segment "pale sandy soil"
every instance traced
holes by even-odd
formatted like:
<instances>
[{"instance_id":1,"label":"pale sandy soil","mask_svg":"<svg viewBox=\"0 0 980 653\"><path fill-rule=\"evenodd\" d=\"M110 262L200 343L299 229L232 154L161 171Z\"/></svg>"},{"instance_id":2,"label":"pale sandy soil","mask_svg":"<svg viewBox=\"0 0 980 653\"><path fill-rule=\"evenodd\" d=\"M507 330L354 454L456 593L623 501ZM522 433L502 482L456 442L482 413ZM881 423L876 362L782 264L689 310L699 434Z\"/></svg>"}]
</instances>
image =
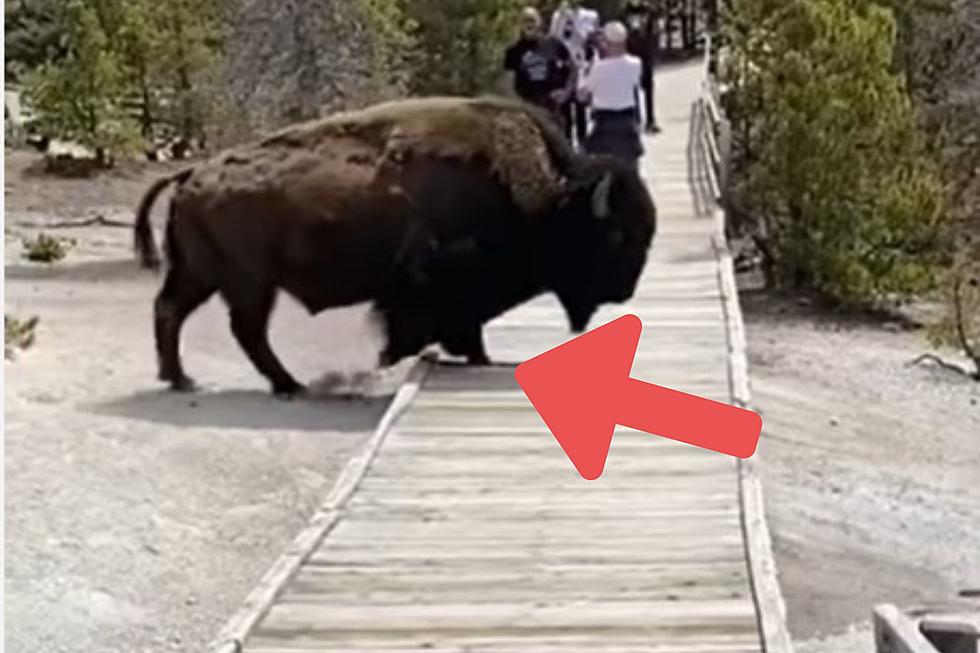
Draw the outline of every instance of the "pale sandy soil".
<instances>
[{"instance_id":1,"label":"pale sandy soil","mask_svg":"<svg viewBox=\"0 0 980 653\"><path fill-rule=\"evenodd\" d=\"M91 182L34 180L20 176L26 154L16 154L6 159L6 311L22 317L40 315L36 346L5 365L5 649L11 653L80 652L200 651L238 606L259 577L305 523L347 459L373 429L397 381L397 373L365 400L322 398L286 403L268 397L265 381L254 371L231 337L224 307L217 298L189 319L184 340L185 366L207 389L199 396L175 396L157 385L151 333L151 304L160 279L136 269L131 253L129 229L91 227L57 232L80 240L67 259L49 268L20 261L21 236L38 230L21 226L96 215L127 221L139 196L161 167ZM374 366L378 341L363 308L342 309L313 319L291 302L282 301L274 317L273 343L297 377L309 381L331 371L349 372Z\"/></svg>"},{"instance_id":2,"label":"pale sandy soil","mask_svg":"<svg viewBox=\"0 0 980 653\"><path fill-rule=\"evenodd\" d=\"M765 440L760 448L768 515L792 633L800 653L869 653L874 650L868 622L874 604L887 601L900 605L953 598L960 589L980 587L980 384L932 367L906 367L906 363L930 348L919 331L904 330L898 323L834 317L759 293L745 292L742 299L747 324L753 401L763 415Z\"/></svg>"},{"instance_id":3,"label":"pale sandy soil","mask_svg":"<svg viewBox=\"0 0 980 653\"><path fill-rule=\"evenodd\" d=\"M189 321L184 346L186 367L207 389L200 397L173 396L155 383L149 310L159 280L134 268L127 229L92 227L57 232L80 240L67 259L50 269L20 261L20 237L51 221L92 217L126 220L148 182L166 169L161 165L90 181L51 181L22 176L26 154L6 156L6 297L8 313L42 317L36 346L5 367L6 647L7 651L199 651L303 524L343 464L374 426L398 377L397 372L376 390L377 398L349 401L327 398L290 403L274 401L229 334L224 307L215 299ZM904 365L927 348L920 334L868 321L836 320L786 302L747 292L744 299L755 404L765 416L766 438L761 450L770 520L793 633L800 653L869 653L872 649L867 622L873 604L949 597L958 589L980 585L980 386L934 369ZM273 340L288 366L306 381L332 371L364 370L373 364L378 342L363 309L355 308L310 318L290 301L282 301L274 319Z\"/></svg>"}]
</instances>

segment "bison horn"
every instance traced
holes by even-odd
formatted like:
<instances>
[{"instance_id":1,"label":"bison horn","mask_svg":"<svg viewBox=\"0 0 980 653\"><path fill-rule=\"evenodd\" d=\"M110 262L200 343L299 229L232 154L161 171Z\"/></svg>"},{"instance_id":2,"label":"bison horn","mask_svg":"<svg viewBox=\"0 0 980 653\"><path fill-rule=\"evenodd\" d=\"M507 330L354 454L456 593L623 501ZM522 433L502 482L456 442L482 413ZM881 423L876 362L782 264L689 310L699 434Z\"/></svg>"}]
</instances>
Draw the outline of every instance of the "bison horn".
<instances>
[{"instance_id":1,"label":"bison horn","mask_svg":"<svg viewBox=\"0 0 980 653\"><path fill-rule=\"evenodd\" d=\"M592 207L594 216L599 219L605 219L610 216L609 197L613 180L613 173L607 172L597 184L593 192L592 201Z\"/></svg>"}]
</instances>

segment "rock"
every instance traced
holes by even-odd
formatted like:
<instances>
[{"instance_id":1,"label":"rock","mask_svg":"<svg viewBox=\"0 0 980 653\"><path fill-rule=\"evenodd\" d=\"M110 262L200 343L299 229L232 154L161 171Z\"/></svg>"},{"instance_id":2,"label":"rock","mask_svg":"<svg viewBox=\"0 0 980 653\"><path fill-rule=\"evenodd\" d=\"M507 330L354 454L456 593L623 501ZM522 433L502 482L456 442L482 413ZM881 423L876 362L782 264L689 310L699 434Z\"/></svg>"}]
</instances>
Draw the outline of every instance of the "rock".
<instances>
[{"instance_id":1,"label":"rock","mask_svg":"<svg viewBox=\"0 0 980 653\"><path fill-rule=\"evenodd\" d=\"M323 115L368 100L397 97L403 94L397 83L379 86L373 76L364 74L359 63L369 61L376 44L372 37L373 30L360 29L364 20L355 3L348 0L304 0L300 2L269 2L265 0L234 0L230 23L226 26L229 34L224 74L229 97L244 116L238 116L222 125L222 129L234 132L237 122L243 122L241 129L252 127L265 131L298 121ZM324 40L319 35L333 33L333 38ZM339 30L338 25L350 26Z\"/></svg>"}]
</instances>

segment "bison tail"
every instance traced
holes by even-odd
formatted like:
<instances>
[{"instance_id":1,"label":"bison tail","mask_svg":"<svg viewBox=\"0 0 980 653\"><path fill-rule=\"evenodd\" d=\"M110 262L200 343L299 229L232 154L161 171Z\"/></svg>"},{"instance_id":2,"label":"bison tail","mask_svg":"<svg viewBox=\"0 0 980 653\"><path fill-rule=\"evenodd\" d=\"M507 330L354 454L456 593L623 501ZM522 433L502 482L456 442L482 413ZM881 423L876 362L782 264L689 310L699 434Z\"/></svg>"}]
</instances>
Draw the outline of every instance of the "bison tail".
<instances>
[{"instance_id":1,"label":"bison tail","mask_svg":"<svg viewBox=\"0 0 980 653\"><path fill-rule=\"evenodd\" d=\"M161 192L172 183L183 183L192 173L193 169L186 169L174 175L160 179L149 188L138 206L134 228L134 246L142 268L155 270L159 268L161 261L159 253L154 237L150 217L152 207Z\"/></svg>"}]
</instances>

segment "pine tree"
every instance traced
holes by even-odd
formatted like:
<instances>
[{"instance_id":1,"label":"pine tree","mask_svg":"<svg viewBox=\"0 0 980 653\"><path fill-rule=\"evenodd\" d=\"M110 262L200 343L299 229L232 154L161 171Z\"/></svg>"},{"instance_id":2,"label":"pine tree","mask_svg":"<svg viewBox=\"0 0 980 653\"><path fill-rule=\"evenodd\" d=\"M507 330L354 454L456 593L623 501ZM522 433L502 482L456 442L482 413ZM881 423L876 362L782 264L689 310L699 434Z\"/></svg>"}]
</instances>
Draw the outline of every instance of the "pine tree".
<instances>
[{"instance_id":1,"label":"pine tree","mask_svg":"<svg viewBox=\"0 0 980 653\"><path fill-rule=\"evenodd\" d=\"M207 95L213 81L210 77L218 64L222 41L220 17L223 6L222 0L159 0L155 24L158 31L158 47L154 49L156 60L160 63L158 84L172 89L172 97L164 113L187 143L202 138L209 116L210 103Z\"/></svg>"},{"instance_id":2,"label":"pine tree","mask_svg":"<svg viewBox=\"0 0 980 653\"><path fill-rule=\"evenodd\" d=\"M861 302L908 295L928 289L943 228L946 204L935 168L928 160L902 76L892 68L897 29L890 10L862 0L743 0L736 4L730 27L732 51L726 74L734 89L733 110L739 123L743 156L742 181L736 192L751 213L761 217L776 271L776 281L786 285L813 288L839 300Z\"/></svg>"},{"instance_id":3,"label":"pine tree","mask_svg":"<svg viewBox=\"0 0 980 653\"><path fill-rule=\"evenodd\" d=\"M125 66L127 86L131 88L139 98L140 130L144 139L152 139L160 110L157 85L160 75L161 62L160 58L161 42L160 26L161 20L161 4L154 0L128 0L122 6L116 45L119 55Z\"/></svg>"},{"instance_id":4,"label":"pine tree","mask_svg":"<svg viewBox=\"0 0 980 653\"><path fill-rule=\"evenodd\" d=\"M65 4L62 37L67 53L60 59L43 64L27 76L27 90L44 132L77 142L93 150L98 161L104 165L110 165L116 156L133 150L139 142L135 127L122 108L120 100L125 89L125 76L122 63L112 48L95 9L82 0L70 0Z\"/></svg>"},{"instance_id":5,"label":"pine tree","mask_svg":"<svg viewBox=\"0 0 980 653\"><path fill-rule=\"evenodd\" d=\"M416 92L429 93L473 94L489 90L501 76L502 53L508 42L516 36L520 8L525 4L522 0L459 0L449 3L438 0L405 0L405 12L414 24L413 35L419 43L419 53L413 65L413 87Z\"/></svg>"},{"instance_id":6,"label":"pine tree","mask_svg":"<svg viewBox=\"0 0 980 653\"><path fill-rule=\"evenodd\" d=\"M67 48L62 38L64 13L63 8L63 0L19 0L5 3L5 73L8 81L19 81L23 74L46 62L59 60L67 54Z\"/></svg>"}]
</instances>

